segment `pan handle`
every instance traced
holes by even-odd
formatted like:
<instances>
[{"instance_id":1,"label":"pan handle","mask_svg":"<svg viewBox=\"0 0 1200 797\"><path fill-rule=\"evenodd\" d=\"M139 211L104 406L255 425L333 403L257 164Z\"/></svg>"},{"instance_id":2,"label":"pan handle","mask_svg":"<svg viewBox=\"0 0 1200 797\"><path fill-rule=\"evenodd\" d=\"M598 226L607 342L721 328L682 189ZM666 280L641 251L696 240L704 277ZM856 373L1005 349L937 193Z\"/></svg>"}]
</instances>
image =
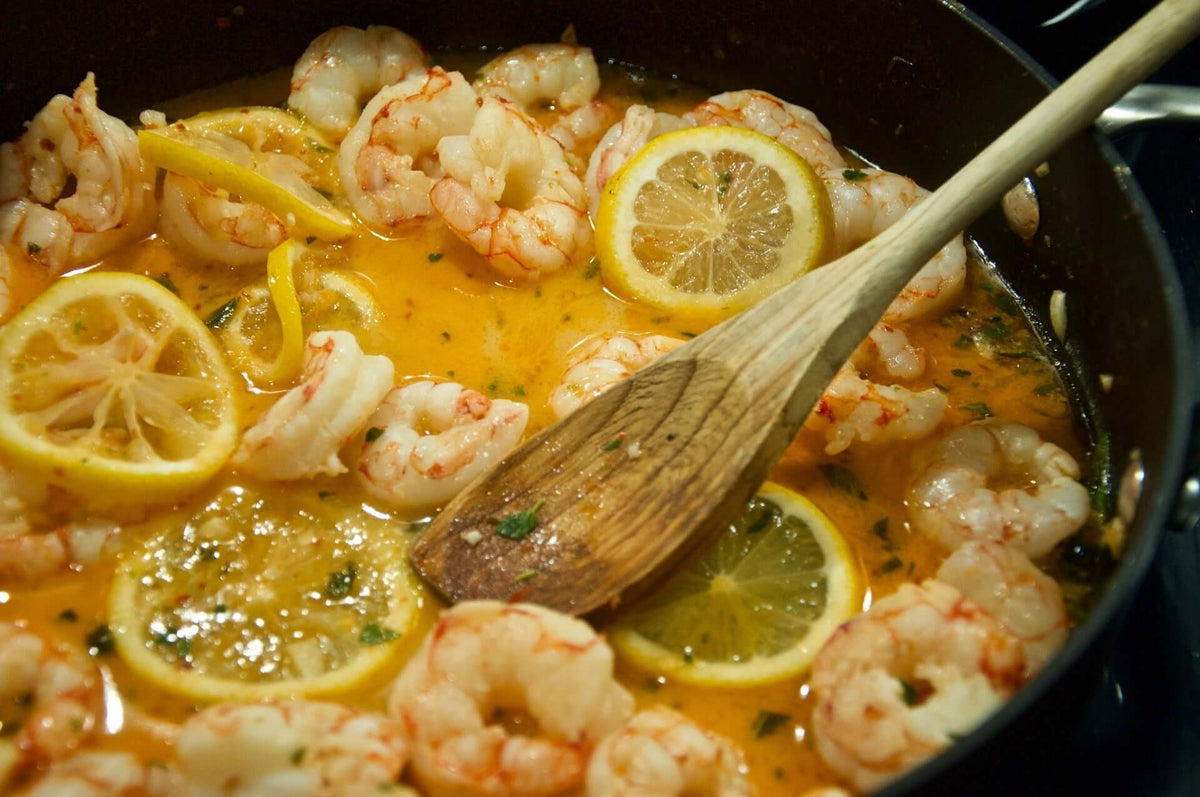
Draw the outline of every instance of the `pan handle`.
<instances>
[{"instance_id":1,"label":"pan handle","mask_svg":"<svg viewBox=\"0 0 1200 797\"><path fill-rule=\"evenodd\" d=\"M1114 137L1132 130L1153 126L1200 125L1200 87L1157 84L1146 83L1136 86L1100 115L1096 125L1108 136Z\"/></svg>"}]
</instances>

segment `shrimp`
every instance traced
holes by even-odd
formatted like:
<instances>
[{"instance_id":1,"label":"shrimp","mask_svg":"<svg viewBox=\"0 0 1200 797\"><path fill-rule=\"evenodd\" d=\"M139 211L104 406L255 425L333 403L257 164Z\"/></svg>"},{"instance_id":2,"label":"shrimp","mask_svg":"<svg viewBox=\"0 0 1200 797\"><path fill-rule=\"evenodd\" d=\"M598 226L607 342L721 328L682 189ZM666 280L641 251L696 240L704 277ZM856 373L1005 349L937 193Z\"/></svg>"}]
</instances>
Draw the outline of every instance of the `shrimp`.
<instances>
[{"instance_id":1,"label":"shrimp","mask_svg":"<svg viewBox=\"0 0 1200 797\"><path fill-rule=\"evenodd\" d=\"M188 797L256 797L260 795L287 795L291 797L352 797L394 789L408 757L402 724L382 715L358 711L338 704L299 700L252 705L218 704L196 714L183 725L176 746L179 767Z\"/></svg>"},{"instance_id":2,"label":"shrimp","mask_svg":"<svg viewBox=\"0 0 1200 797\"><path fill-rule=\"evenodd\" d=\"M1021 552L1003 543L991 541L969 541L964 543L943 562L937 573L937 580L955 587L990 613L1021 642L1026 662L1026 678L1035 675L1064 644L1069 634L1069 622L1060 588L1055 580L1041 571Z\"/></svg>"},{"instance_id":3,"label":"shrimp","mask_svg":"<svg viewBox=\"0 0 1200 797\"><path fill-rule=\"evenodd\" d=\"M840 253L847 252L886 229L928 196L929 192L907 177L872 168L850 170L834 167L817 169L831 199L835 221L834 240ZM941 311L962 292L966 276L966 251L961 232L953 238L919 271L884 313L884 321L892 323L927 316Z\"/></svg>"},{"instance_id":4,"label":"shrimp","mask_svg":"<svg viewBox=\"0 0 1200 797\"><path fill-rule=\"evenodd\" d=\"M417 41L399 30L385 26L372 26L364 29L342 26L329 30L312 41L296 63L292 75L288 105L304 116L319 129L337 140L341 139L355 122L364 102L384 87L400 82L415 72L423 72L428 66L428 56Z\"/></svg>"},{"instance_id":5,"label":"shrimp","mask_svg":"<svg viewBox=\"0 0 1200 797\"><path fill-rule=\"evenodd\" d=\"M46 532L34 532L27 526L20 533L7 534L0 529L0 583L12 581L32 582L68 568L91 565L116 551L119 541L120 526L101 520L69 523Z\"/></svg>"},{"instance_id":6,"label":"shrimp","mask_svg":"<svg viewBox=\"0 0 1200 797\"><path fill-rule=\"evenodd\" d=\"M82 653L50 642L14 623L0 622L0 729L5 733L0 740L0 786L33 769L46 766L71 754L94 735L104 710L101 673Z\"/></svg>"},{"instance_id":7,"label":"shrimp","mask_svg":"<svg viewBox=\"0 0 1200 797\"><path fill-rule=\"evenodd\" d=\"M586 216L583 185L566 162L563 148L536 123L504 99L484 98L467 136L445 136L436 147L446 176L432 186L430 203L454 233L487 259L499 273L514 279L535 279L544 272L555 271L586 253L591 241L591 227Z\"/></svg>"},{"instance_id":8,"label":"shrimp","mask_svg":"<svg viewBox=\"0 0 1200 797\"><path fill-rule=\"evenodd\" d=\"M617 110L605 101L593 100L558 119L548 132L566 151L582 158L585 163L598 140L608 128ZM579 166L572 164L577 172Z\"/></svg>"},{"instance_id":9,"label":"shrimp","mask_svg":"<svg viewBox=\"0 0 1200 797\"><path fill-rule=\"evenodd\" d=\"M932 579L920 585L906 584L839 628L818 653L813 665L811 683L816 699L812 723L817 750L828 765L860 790L874 790L927 759L976 726L1006 700L1023 680L1026 665L1020 643L994 617L953 587Z\"/></svg>"},{"instance_id":10,"label":"shrimp","mask_svg":"<svg viewBox=\"0 0 1200 797\"><path fill-rule=\"evenodd\" d=\"M592 100L600 87L598 68L591 49L564 43L523 45L500 55L481 68L473 85L480 95L501 97L516 104L528 112L536 102L549 102L565 112L584 105Z\"/></svg>"},{"instance_id":11,"label":"shrimp","mask_svg":"<svg viewBox=\"0 0 1200 797\"><path fill-rule=\"evenodd\" d=\"M794 151L815 168L844 168L846 163L834 144L830 132L810 110L787 102L769 93L755 90L743 90L714 95L683 116L692 126L735 126L754 130L773 138Z\"/></svg>"},{"instance_id":12,"label":"shrimp","mask_svg":"<svg viewBox=\"0 0 1200 797\"><path fill-rule=\"evenodd\" d=\"M415 74L398 84L383 89L369 102L362 115L347 135L339 151L339 169L347 197L360 217L376 226L389 229L409 220L426 216L432 212L428 193L441 172L436 156L437 143L446 135L464 135L469 131L476 111L477 96L460 73L434 67L426 73Z\"/></svg>"},{"instance_id":13,"label":"shrimp","mask_svg":"<svg viewBox=\"0 0 1200 797\"><path fill-rule=\"evenodd\" d=\"M277 215L257 203L235 201L225 191L212 189L193 179L168 171L164 177L160 207L163 233L167 238L201 256L230 266L241 267L263 263L272 249L288 238L286 226Z\"/></svg>"},{"instance_id":14,"label":"shrimp","mask_svg":"<svg viewBox=\"0 0 1200 797\"><path fill-rule=\"evenodd\" d=\"M15 142L0 146L0 244L14 245L57 275L70 267L93 263L106 253L147 233L154 217L153 170L144 168L139 156L136 135L123 122L101 111L97 106L94 76L90 72L70 98L58 94L28 124L25 133Z\"/></svg>"},{"instance_id":15,"label":"shrimp","mask_svg":"<svg viewBox=\"0 0 1200 797\"><path fill-rule=\"evenodd\" d=\"M907 494L908 515L914 526L950 551L970 539L1006 541L1032 558L1041 557L1082 526L1088 516L1090 505L1087 491L1077 480L1081 472L1075 459L1058 446L1042 440L1036 431L1020 424L990 419L954 429L934 445L928 455L928 463L919 471ZM1015 479L1025 480L1025 484L1002 489L989 486L989 480L1000 480L1012 484Z\"/></svg>"},{"instance_id":16,"label":"shrimp","mask_svg":"<svg viewBox=\"0 0 1200 797\"><path fill-rule=\"evenodd\" d=\"M615 681L613 652L586 623L539 606L488 601L465 601L444 612L392 686L388 713L404 722L411 746L414 779L429 795L471 795L539 797L581 788L589 755L601 738L618 730L632 715L633 697ZM525 734L510 733L496 718L497 712L508 712L513 724L525 726Z\"/></svg>"},{"instance_id":17,"label":"shrimp","mask_svg":"<svg viewBox=\"0 0 1200 797\"><path fill-rule=\"evenodd\" d=\"M611 127L602 137L590 156L585 178L585 184L589 200L589 213L595 217L604 188L610 178L638 151L652 139L664 134L689 127L689 123L676 116L655 111L647 106L634 105L629 108L621 121Z\"/></svg>"},{"instance_id":18,"label":"shrimp","mask_svg":"<svg viewBox=\"0 0 1200 797\"><path fill-rule=\"evenodd\" d=\"M660 707L638 713L622 730L603 740L593 753L587 769L586 797L673 797L710 795L714 797L747 797L754 793L746 777L747 769L742 753L727 740L701 728L674 711Z\"/></svg>"},{"instance_id":19,"label":"shrimp","mask_svg":"<svg viewBox=\"0 0 1200 797\"><path fill-rule=\"evenodd\" d=\"M911 343L904 331L894 326L881 322L872 329L868 336L852 356L851 360L858 369L865 369L877 361L889 376L905 379L913 379L919 377L924 371L926 363L924 349Z\"/></svg>"},{"instance_id":20,"label":"shrimp","mask_svg":"<svg viewBox=\"0 0 1200 797\"><path fill-rule=\"evenodd\" d=\"M683 340L661 335L628 336L622 335L605 335L577 349L571 359L560 383L551 393L548 403L557 418L562 419L615 384L683 344Z\"/></svg>"},{"instance_id":21,"label":"shrimp","mask_svg":"<svg viewBox=\"0 0 1200 797\"><path fill-rule=\"evenodd\" d=\"M422 381L391 390L367 423L374 430L381 430L365 442L356 466L360 481L371 494L396 506L429 507L443 504L515 448L528 422L528 407L522 403L490 398L457 384Z\"/></svg>"},{"instance_id":22,"label":"shrimp","mask_svg":"<svg viewBox=\"0 0 1200 797\"><path fill-rule=\"evenodd\" d=\"M387 357L364 355L353 335L343 331L318 331L307 338L304 371L299 385L286 393L244 436L230 463L264 479L288 480L312 477L318 474L336 475L347 470L337 453L363 425L392 386L394 371L393 363Z\"/></svg>"},{"instance_id":23,"label":"shrimp","mask_svg":"<svg viewBox=\"0 0 1200 797\"><path fill-rule=\"evenodd\" d=\"M55 763L30 789L19 793L24 797L132 797L146 795L179 795L181 790L174 771L163 765L145 765L130 753L108 752L85 752Z\"/></svg>"},{"instance_id":24,"label":"shrimp","mask_svg":"<svg viewBox=\"0 0 1200 797\"><path fill-rule=\"evenodd\" d=\"M805 424L806 428L824 431L826 439L825 453L831 455L844 451L856 440L869 444L921 439L931 433L941 422L948 404L947 397L935 388L917 392L903 387L877 384L862 378L849 364L836 375L819 400Z\"/></svg>"},{"instance_id":25,"label":"shrimp","mask_svg":"<svg viewBox=\"0 0 1200 797\"><path fill-rule=\"evenodd\" d=\"M10 284L13 278L11 262L4 247L0 244L0 320L4 319L8 312L11 302L11 288ZM4 509L0 506L0 518ZM4 233L0 231L0 239Z\"/></svg>"}]
</instances>

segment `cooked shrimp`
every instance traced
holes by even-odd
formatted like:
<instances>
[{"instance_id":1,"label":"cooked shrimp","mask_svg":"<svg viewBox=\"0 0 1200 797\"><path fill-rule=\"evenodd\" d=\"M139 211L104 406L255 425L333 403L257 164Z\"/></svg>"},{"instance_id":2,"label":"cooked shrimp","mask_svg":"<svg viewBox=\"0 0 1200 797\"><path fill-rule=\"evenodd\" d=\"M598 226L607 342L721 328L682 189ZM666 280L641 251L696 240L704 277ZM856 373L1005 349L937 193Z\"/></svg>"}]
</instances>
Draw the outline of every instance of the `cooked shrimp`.
<instances>
[{"instance_id":1,"label":"cooked shrimp","mask_svg":"<svg viewBox=\"0 0 1200 797\"><path fill-rule=\"evenodd\" d=\"M627 111L622 120L611 127L602 137L590 156L585 179L585 184L589 201L589 213L595 217L603 190L609 179L639 150L655 137L690 126L688 122L674 115L658 112L644 105L633 105Z\"/></svg>"},{"instance_id":2,"label":"cooked shrimp","mask_svg":"<svg viewBox=\"0 0 1200 797\"><path fill-rule=\"evenodd\" d=\"M701 728L683 716L666 708L660 707L636 714L621 730L603 740L593 753L587 769L586 797L747 797L754 793L747 779L747 768L741 752L727 740Z\"/></svg>"},{"instance_id":3,"label":"cooked shrimp","mask_svg":"<svg viewBox=\"0 0 1200 797\"><path fill-rule=\"evenodd\" d=\"M536 797L564 793L582 786L589 754L600 739L618 730L632 715L633 699L614 679L612 650L586 623L536 605L467 600L446 611L394 683L389 698L389 713L402 721L409 735L415 781L429 795L472 795ZM525 726L524 734L510 733L496 718L498 712L513 712L513 722Z\"/></svg>"},{"instance_id":4,"label":"cooked shrimp","mask_svg":"<svg viewBox=\"0 0 1200 797\"><path fill-rule=\"evenodd\" d=\"M839 628L819 652L813 664L811 683L816 698L812 726L818 752L830 767L860 790L872 791L932 756L977 725L1007 699L1024 678L1025 661L1020 644L996 619L953 587L930 579L921 585L906 584Z\"/></svg>"},{"instance_id":5,"label":"cooked shrimp","mask_svg":"<svg viewBox=\"0 0 1200 797\"><path fill-rule=\"evenodd\" d=\"M120 528L115 524L100 520L69 523L45 532L33 532L26 523L24 531L8 534L0 528L0 584L12 581L32 582L71 567L82 567L93 564L117 550Z\"/></svg>"},{"instance_id":6,"label":"cooked shrimp","mask_svg":"<svg viewBox=\"0 0 1200 797\"><path fill-rule=\"evenodd\" d=\"M320 331L308 336L304 370L299 385L286 393L244 436L230 463L264 479L287 480L312 477L318 474L336 475L347 470L337 453L363 426L392 386L394 366L387 357L364 355L353 335L343 331Z\"/></svg>"},{"instance_id":7,"label":"cooked shrimp","mask_svg":"<svg viewBox=\"0 0 1200 797\"><path fill-rule=\"evenodd\" d=\"M425 73L414 74L396 85L384 88L370 102L341 145L338 157L342 183L348 198L359 216L374 225L388 230L406 221L431 214L429 191L442 172L436 157L436 146L444 136L467 134L477 109L475 93L459 72L446 72L437 66Z\"/></svg>"},{"instance_id":8,"label":"cooked shrimp","mask_svg":"<svg viewBox=\"0 0 1200 797\"><path fill-rule=\"evenodd\" d=\"M551 393L548 403L557 418L563 418L620 381L683 344L683 340L661 335L605 335L580 347L574 353L560 383Z\"/></svg>"},{"instance_id":9,"label":"cooked shrimp","mask_svg":"<svg viewBox=\"0 0 1200 797\"><path fill-rule=\"evenodd\" d=\"M288 238L286 226L277 215L257 203L237 201L224 191L208 188L200 182L168 171L163 182L160 210L163 233L168 239L202 257L231 266L246 266L264 263L271 250Z\"/></svg>"},{"instance_id":10,"label":"cooked shrimp","mask_svg":"<svg viewBox=\"0 0 1200 797\"><path fill-rule=\"evenodd\" d=\"M1043 441L1036 431L1020 424L990 419L954 429L933 446L926 463L907 492L908 515L915 527L951 551L969 539L1006 541L1032 558L1040 557L1083 525L1089 513L1089 495L1077 480L1080 474L1078 462L1059 446ZM1009 484L1022 479L1023 485L998 489L989 485L989 480L1000 480Z\"/></svg>"},{"instance_id":11,"label":"cooked shrimp","mask_svg":"<svg viewBox=\"0 0 1200 797\"><path fill-rule=\"evenodd\" d=\"M312 41L296 63L292 75L288 105L303 115L322 131L340 140L355 122L365 101L384 87L400 82L416 71L424 71L428 65L428 56L417 41L399 30L385 26L372 26L364 29L343 26L331 29Z\"/></svg>"},{"instance_id":12,"label":"cooked shrimp","mask_svg":"<svg viewBox=\"0 0 1200 797\"><path fill-rule=\"evenodd\" d=\"M723 93L710 98L683 116L687 122L695 126L727 125L747 128L765 134L793 150L814 167L844 168L847 164L833 143L830 132L810 110L787 102L769 93L755 90L745 90Z\"/></svg>"},{"instance_id":13,"label":"cooked shrimp","mask_svg":"<svg viewBox=\"0 0 1200 797\"><path fill-rule=\"evenodd\" d=\"M1021 642L1026 662L1026 678L1036 674L1065 643L1069 633L1069 622L1060 588L1055 580L1041 571L1021 552L1003 543L991 541L969 541L964 543L943 562L937 573L937 580L955 587L990 613Z\"/></svg>"},{"instance_id":14,"label":"cooked shrimp","mask_svg":"<svg viewBox=\"0 0 1200 797\"><path fill-rule=\"evenodd\" d=\"M830 197L834 212L836 244L840 253L848 252L893 224L930 193L909 178L872 168L850 170L838 167L818 169ZM961 293L966 278L966 251L960 232L949 242L920 270L886 311L883 320L893 322L913 319L938 312Z\"/></svg>"},{"instance_id":15,"label":"cooked shrimp","mask_svg":"<svg viewBox=\"0 0 1200 797\"><path fill-rule=\"evenodd\" d=\"M103 711L102 681L99 671L83 654L50 642L16 624L4 622L0 624L0 731L0 788L15 777L68 756L94 735Z\"/></svg>"},{"instance_id":16,"label":"cooked shrimp","mask_svg":"<svg viewBox=\"0 0 1200 797\"><path fill-rule=\"evenodd\" d=\"M28 124L25 133L15 142L0 147L0 244L13 245L57 274L70 267L92 263L111 250L146 233L153 222L153 170L143 168L138 152L136 135L123 122L101 111L97 106L94 76L90 72L71 98L58 94Z\"/></svg>"},{"instance_id":17,"label":"cooked shrimp","mask_svg":"<svg viewBox=\"0 0 1200 797\"><path fill-rule=\"evenodd\" d=\"M0 321L8 314L11 301L12 266L4 246L0 243ZM4 234L0 230L0 240ZM0 514L4 510L0 508Z\"/></svg>"},{"instance_id":18,"label":"cooked shrimp","mask_svg":"<svg viewBox=\"0 0 1200 797\"><path fill-rule=\"evenodd\" d=\"M826 442L825 453L832 455L842 452L856 440L869 444L919 439L931 433L941 422L948 404L947 397L935 388L917 392L900 386L882 385L863 379L851 366L846 366L836 375L819 400L805 424L806 428L825 431Z\"/></svg>"},{"instance_id":19,"label":"cooked shrimp","mask_svg":"<svg viewBox=\"0 0 1200 797\"><path fill-rule=\"evenodd\" d=\"M145 765L130 753L110 752L84 752L55 763L49 769L32 787L19 793L24 797L145 797L149 795L160 795L174 797L183 793L173 771L164 765Z\"/></svg>"},{"instance_id":20,"label":"cooked shrimp","mask_svg":"<svg viewBox=\"0 0 1200 797\"><path fill-rule=\"evenodd\" d=\"M564 43L523 45L498 56L480 69L473 86L483 96L499 96L529 110L536 102L551 102L560 110L569 111L591 101L599 89L600 81L597 65L590 48Z\"/></svg>"},{"instance_id":21,"label":"cooked shrimp","mask_svg":"<svg viewBox=\"0 0 1200 797\"><path fill-rule=\"evenodd\" d=\"M382 715L357 711L338 704L298 700L254 705L217 704L191 717L182 728L176 747L179 766L189 797L257 797L261 795L286 795L290 797L352 797L394 789L408 757L402 724Z\"/></svg>"},{"instance_id":22,"label":"cooked shrimp","mask_svg":"<svg viewBox=\"0 0 1200 797\"><path fill-rule=\"evenodd\" d=\"M567 152L582 159L581 163L586 164L589 156L595 145L610 126L617 110L608 103L601 100L593 100L558 119L550 128L548 132ZM581 165L573 163L573 167L578 172Z\"/></svg>"},{"instance_id":23,"label":"cooked shrimp","mask_svg":"<svg viewBox=\"0 0 1200 797\"><path fill-rule=\"evenodd\" d=\"M924 349L912 344L904 331L894 326L881 322L872 329L867 338L852 356L852 362L860 369L867 369L877 361L888 375L903 379L913 379L921 375L924 371L926 363Z\"/></svg>"},{"instance_id":24,"label":"cooked shrimp","mask_svg":"<svg viewBox=\"0 0 1200 797\"><path fill-rule=\"evenodd\" d=\"M483 100L468 135L443 137L437 149L446 176L435 184L429 197L433 206L454 233L486 258L497 271L510 278L535 279L544 272L557 270L581 256L590 245L591 227L585 214L585 198L582 184L567 164L563 148L536 123L504 99L492 97Z\"/></svg>"},{"instance_id":25,"label":"cooked shrimp","mask_svg":"<svg viewBox=\"0 0 1200 797\"><path fill-rule=\"evenodd\" d=\"M370 493L393 505L412 507L430 507L443 504L507 454L517 445L528 421L528 407L522 403L490 398L457 384L422 381L391 390L366 424L375 432L365 443L356 465L360 480Z\"/></svg>"}]
</instances>

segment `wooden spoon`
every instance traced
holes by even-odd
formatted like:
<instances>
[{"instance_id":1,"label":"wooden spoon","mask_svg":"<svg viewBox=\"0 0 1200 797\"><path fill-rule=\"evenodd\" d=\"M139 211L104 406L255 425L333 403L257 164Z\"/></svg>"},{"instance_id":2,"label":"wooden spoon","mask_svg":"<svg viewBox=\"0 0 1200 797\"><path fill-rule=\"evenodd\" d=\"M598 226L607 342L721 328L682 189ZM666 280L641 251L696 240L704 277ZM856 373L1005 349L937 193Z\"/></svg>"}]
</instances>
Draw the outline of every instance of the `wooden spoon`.
<instances>
[{"instance_id":1,"label":"wooden spoon","mask_svg":"<svg viewBox=\"0 0 1200 797\"><path fill-rule=\"evenodd\" d=\"M1098 55L899 222L845 257L811 272L749 310L718 325L535 436L452 500L415 544L410 556L419 573L450 602L479 598L533 601L571 614L585 614L645 588L717 536L741 510L802 425L824 388L916 271L946 243L1056 149L1200 31L1200 0L1165 0Z\"/></svg>"}]
</instances>

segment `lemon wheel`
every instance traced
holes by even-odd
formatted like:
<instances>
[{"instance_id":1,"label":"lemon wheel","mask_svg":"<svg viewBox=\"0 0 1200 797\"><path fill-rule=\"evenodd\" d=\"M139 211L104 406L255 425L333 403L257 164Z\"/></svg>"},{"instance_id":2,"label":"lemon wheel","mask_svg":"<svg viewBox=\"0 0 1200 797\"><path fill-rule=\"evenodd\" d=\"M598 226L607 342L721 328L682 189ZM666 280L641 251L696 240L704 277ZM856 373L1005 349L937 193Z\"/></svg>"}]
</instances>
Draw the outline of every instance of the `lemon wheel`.
<instances>
[{"instance_id":1,"label":"lemon wheel","mask_svg":"<svg viewBox=\"0 0 1200 797\"><path fill-rule=\"evenodd\" d=\"M200 701L247 701L337 693L351 688L370 676L411 641L422 598L405 562L407 539L391 524L373 517L351 501L332 493L315 494L308 485L290 485L267 490L245 487L223 489L197 511L173 514L142 530L146 535L142 546L122 559L110 593L109 618L119 654L133 670L162 688Z\"/></svg>"},{"instance_id":2,"label":"lemon wheel","mask_svg":"<svg viewBox=\"0 0 1200 797\"><path fill-rule=\"evenodd\" d=\"M611 637L618 651L643 669L687 683L709 686L748 687L781 680L806 671L817 651L839 625L861 609L862 590L858 567L850 548L830 520L803 496L768 482L728 531L692 566L619 621Z\"/></svg>"},{"instance_id":3,"label":"lemon wheel","mask_svg":"<svg viewBox=\"0 0 1200 797\"><path fill-rule=\"evenodd\" d=\"M731 127L701 127L677 131L652 140L618 171L604 189L596 219L597 248L605 280L623 293L664 309L702 314L727 314L749 306L822 262L832 237L832 209L823 184L810 166L790 149L757 132Z\"/></svg>"},{"instance_id":4,"label":"lemon wheel","mask_svg":"<svg viewBox=\"0 0 1200 797\"><path fill-rule=\"evenodd\" d=\"M209 478L229 457L237 443L238 425L232 374L213 335L178 297L148 277L123 273L91 273L60 280L0 329L0 448L6 456L77 494L90 505L138 503L181 495Z\"/></svg>"}]
</instances>

